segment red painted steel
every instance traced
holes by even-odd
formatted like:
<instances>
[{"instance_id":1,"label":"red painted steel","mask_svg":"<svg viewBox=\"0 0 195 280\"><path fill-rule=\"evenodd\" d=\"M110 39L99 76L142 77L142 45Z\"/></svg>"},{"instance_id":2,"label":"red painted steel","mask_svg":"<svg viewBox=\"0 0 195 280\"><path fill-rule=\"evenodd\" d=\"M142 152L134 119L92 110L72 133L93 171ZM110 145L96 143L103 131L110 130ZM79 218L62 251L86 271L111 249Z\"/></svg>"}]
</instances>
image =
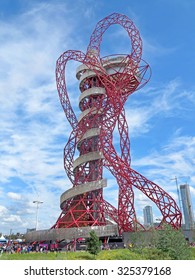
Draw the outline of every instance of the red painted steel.
<instances>
[{"instance_id":1,"label":"red painted steel","mask_svg":"<svg viewBox=\"0 0 195 280\"><path fill-rule=\"evenodd\" d=\"M130 150L130 140L128 134L128 125L126 119L124 106L127 99L131 94L145 85L149 80L151 71L149 65L142 60L142 41L138 30L130 19L124 15L113 13L99 22L91 36L89 45L86 54L80 51L67 51L62 54L57 61L56 68L56 74L57 88L62 106L66 116L73 130L64 149L64 167L68 177L73 185L74 190L78 190L80 185L83 190L68 198L61 202L62 212L59 217L53 228L62 228L106 225L107 221L106 217L110 217L117 224L120 234L124 231L133 231L139 228L145 228L137 220L134 204L134 193L133 188L137 188L157 205L163 217L161 223L166 222L176 228L181 227L181 213L177 205L171 196L156 184L134 170L130 166L131 161ZM104 32L113 24L120 24L126 31L130 40L130 54L124 55L117 55L101 58L100 55L100 46ZM66 65L69 60L74 60L82 63L83 67L77 74L80 81L81 96L79 106L82 112L82 117L78 120L72 108L66 87L65 74ZM119 188L118 203L118 209L103 199L103 190L100 186L90 191L85 186L91 186L96 183L100 182L103 178L103 167L108 169L116 179ZM113 132L117 127L120 138L120 156L116 151L113 145ZM79 152L79 160L76 166L74 157L76 152L76 148ZM93 132L91 137L86 136L88 132ZM92 155L98 155L98 158L92 158ZM93 134L95 130L97 134Z\"/></svg>"}]
</instances>

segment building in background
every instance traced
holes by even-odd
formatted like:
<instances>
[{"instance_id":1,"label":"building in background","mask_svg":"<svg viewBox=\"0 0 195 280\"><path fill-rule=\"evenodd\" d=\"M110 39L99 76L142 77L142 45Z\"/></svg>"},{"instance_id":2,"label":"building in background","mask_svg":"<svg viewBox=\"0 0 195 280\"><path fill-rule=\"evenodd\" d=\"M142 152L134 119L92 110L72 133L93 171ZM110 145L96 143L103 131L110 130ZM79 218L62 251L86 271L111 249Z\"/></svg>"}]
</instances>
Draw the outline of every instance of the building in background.
<instances>
[{"instance_id":1,"label":"building in background","mask_svg":"<svg viewBox=\"0 0 195 280\"><path fill-rule=\"evenodd\" d=\"M191 199L189 185L187 184L183 184L185 185L180 185L180 191L182 204L184 220L183 219L184 227L184 228L188 230L190 229L194 229L194 219L192 203Z\"/></svg>"},{"instance_id":2,"label":"building in background","mask_svg":"<svg viewBox=\"0 0 195 280\"><path fill-rule=\"evenodd\" d=\"M148 227L149 226L153 226L153 215L152 208L151 206L147 206L143 209L144 219L144 226Z\"/></svg>"}]
</instances>

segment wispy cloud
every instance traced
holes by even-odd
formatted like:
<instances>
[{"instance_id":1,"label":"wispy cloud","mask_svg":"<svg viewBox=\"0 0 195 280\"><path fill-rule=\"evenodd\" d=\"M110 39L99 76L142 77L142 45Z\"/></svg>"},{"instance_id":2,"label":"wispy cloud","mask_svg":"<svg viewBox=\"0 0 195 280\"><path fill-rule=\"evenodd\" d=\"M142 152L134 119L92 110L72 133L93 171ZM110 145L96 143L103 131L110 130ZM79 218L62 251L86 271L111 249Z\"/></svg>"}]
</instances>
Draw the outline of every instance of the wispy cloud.
<instances>
[{"instance_id":1,"label":"wispy cloud","mask_svg":"<svg viewBox=\"0 0 195 280\"><path fill-rule=\"evenodd\" d=\"M8 198L15 200L20 200L21 199L21 195L16 193L10 192L7 193Z\"/></svg>"},{"instance_id":2,"label":"wispy cloud","mask_svg":"<svg viewBox=\"0 0 195 280\"><path fill-rule=\"evenodd\" d=\"M0 86L1 90L0 99L1 106L0 117L0 130L1 152L0 172L1 182L6 184L6 188L2 189L0 196L0 206L2 203L0 214L4 223L12 223L13 228L16 221L18 228L25 227L27 223L32 226L32 213L36 211L31 211L31 217L24 219L29 222L23 222L26 211L27 204L33 210L34 206L32 202L37 195L44 200L45 215L50 208L52 218L44 219L46 222L45 227L51 226L55 221L59 213L59 196L70 184L65 175L63 168L63 147L65 143L65 138L69 133L69 129L65 122L65 117L60 105L55 83L55 61L62 52L62 46L66 50L73 42L72 36L69 36L74 24L70 24L72 19L64 5L56 5L54 14L53 5L46 4L42 4L14 18L14 23L9 21L1 24L0 31L0 36L2 39L0 46L0 62L4 70L0 80ZM69 75L69 83L75 74L75 73ZM15 207L8 208L9 203ZM5 197L8 198L8 203L5 203ZM15 205L10 202L15 199ZM17 212L21 214L16 215Z\"/></svg>"},{"instance_id":3,"label":"wispy cloud","mask_svg":"<svg viewBox=\"0 0 195 280\"><path fill-rule=\"evenodd\" d=\"M139 92L134 93L134 95L129 97L126 106L126 111L127 119L131 136L132 137L138 136L147 133L153 124L152 120L159 118L159 119L163 117L165 119L169 118L178 119L188 120L188 112L193 110L193 104L195 101L194 94L190 90L188 91L183 89L180 81L176 79L171 81L165 85L154 85L153 87L147 86ZM178 129L181 127L178 123Z\"/></svg>"},{"instance_id":4,"label":"wispy cloud","mask_svg":"<svg viewBox=\"0 0 195 280\"><path fill-rule=\"evenodd\" d=\"M164 178L164 183L169 187L164 187L169 190L174 189L172 188L176 187L170 184L170 179L175 176L183 178L179 182L186 182L187 179L188 183L195 184L193 173L194 175L194 167L195 161L194 163L195 153L195 141L194 137L188 136L173 135L169 142L169 143L165 146L160 150L156 150L139 159L138 158L133 161L133 165L137 168L143 169L144 167L146 175L150 178L158 180L160 176ZM189 181L188 177L190 178L190 182Z\"/></svg>"}]
</instances>

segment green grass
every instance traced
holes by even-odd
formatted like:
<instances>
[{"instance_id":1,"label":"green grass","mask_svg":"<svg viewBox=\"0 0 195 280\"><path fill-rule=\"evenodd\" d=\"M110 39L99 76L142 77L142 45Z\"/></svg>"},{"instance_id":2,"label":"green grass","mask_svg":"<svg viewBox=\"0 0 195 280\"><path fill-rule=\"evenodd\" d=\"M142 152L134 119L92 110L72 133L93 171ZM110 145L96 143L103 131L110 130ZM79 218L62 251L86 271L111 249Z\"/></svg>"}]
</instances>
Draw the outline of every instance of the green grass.
<instances>
[{"instance_id":1,"label":"green grass","mask_svg":"<svg viewBox=\"0 0 195 280\"><path fill-rule=\"evenodd\" d=\"M159 254L159 251L152 249L148 249L144 248L144 249L136 251L125 249L108 250L102 251L94 258L94 256L89 253L84 251L80 252L58 252L40 253L16 254L18 253L12 254L7 254L5 253L0 256L0 260L95 260L93 259L102 260L156 260L163 260L170 259L165 255ZM195 260L195 248L190 248L190 250L192 254L192 259Z\"/></svg>"},{"instance_id":2,"label":"green grass","mask_svg":"<svg viewBox=\"0 0 195 280\"><path fill-rule=\"evenodd\" d=\"M194 247L190 248L190 249L193 261L194 259L195 261L195 247Z\"/></svg>"},{"instance_id":3,"label":"green grass","mask_svg":"<svg viewBox=\"0 0 195 280\"><path fill-rule=\"evenodd\" d=\"M93 256L91 255L87 252L62 252L58 253L54 252L42 253L38 253L30 252L32 253L18 254L16 253L12 254L8 254L4 253L0 258L2 260L67 260L67 259L71 260L82 259L86 260L89 259L93 259Z\"/></svg>"},{"instance_id":4,"label":"green grass","mask_svg":"<svg viewBox=\"0 0 195 280\"><path fill-rule=\"evenodd\" d=\"M131 250L125 249L116 249L118 250L101 251L94 259L94 256L89 253L84 251L80 252L61 252L55 253L57 252L41 253L36 253L16 254L18 253L11 254L7 254L5 253L1 255L0 260L95 260L93 259L102 260L122 260L135 259L133 260L141 259L139 254L129 251Z\"/></svg>"}]
</instances>

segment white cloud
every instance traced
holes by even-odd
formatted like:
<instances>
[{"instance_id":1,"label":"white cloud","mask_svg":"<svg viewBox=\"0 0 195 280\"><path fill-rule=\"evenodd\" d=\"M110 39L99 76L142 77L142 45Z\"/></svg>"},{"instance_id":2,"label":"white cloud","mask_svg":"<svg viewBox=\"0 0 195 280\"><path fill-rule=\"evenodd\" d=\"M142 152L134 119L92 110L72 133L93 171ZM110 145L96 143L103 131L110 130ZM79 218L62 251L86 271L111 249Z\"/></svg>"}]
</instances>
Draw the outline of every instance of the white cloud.
<instances>
[{"instance_id":1,"label":"white cloud","mask_svg":"<svg viewBox=\"0 0 195 280\"><path fill-rule=\"evenodd\" d=\"M181 108L181 103L184 98L189 99L188 92L182 92L180 88L180 82L177 80L173 80L166 85L162 85L158 88L159 87L146 87L146 89L142 89L138 92L134 93L134 95L130 96L125 106L126 110L126 117L129 127L131 137L135 137L149 132L154 124L152 122L153 120L162 116L163 114L163 118L177 116L181 109L181 112L186 110L185 106Z\"/></svg>"},{"instance_id":2,"label":"white cloud","mask_svg":"<svg viewBox=\"0 0 195 280\"><path fill-rule=\"evenodd\" d=\"M150 113L146 108L140 107L137 108L128 109L126 110L127 114L127 121L129 125L129 132L131 136L131 137L135 137L141 134L149 132L150 126L148 122L150 117Z\"/></svg>"},{"instance_id":3,"label":"white cloud","mask_svg":"<svg viewBox=\"0 0 195 280\"><path fill-rule=\"evenodd\" d=\"M195 188L190 186L190 194L193 196L195 196Z\"/></svg>"},{"instance_id":4,"label":"white cloud","mask_svg":"<svg viewBox=\"0 0 195 280\"><path fill-rule=\"evenodd\" d=\"M178 177L178 183L180 184L192 177L193 181L194 168L195 148L195 143L193 137L181 136L177 136L174 138L172 138L165 148L160 150L156 150L151 153L149 153L145 156L140 159L133 159L133 165L138 169L144 169L145 174L143 175L150 179L156 180L163 184L162 186L166 191L172 190L176 190L175 183L173 185L170 181L173 177Z\"/></svg>"},{"instance_id":5,"label":"white cloud","mask_svg":"<svg viewBox=\"0 0 195 280\"><path fill-rule=\"evenodd\" d=\"M16 215L11 215L8 217L3 218L3 221L6 222L13 222L22 223L22 221L20 217Z\"/></svg>"},{"instance_id":6,"label":"white cloud","mask_svg":"<svg viewBox=\"0 0 195 280\"><path fill-rule=\"evenodd\" d=\"M8 197L14 200L21 200L21 194L10 192L8 192L7 195Z\"/></svg>"},{"instance_id":7,"label":"white cloud","mask_svg":"<svg viewBox=\"0 0 195 280\"><path fill-rule=\"evenodd\" d=\"M44 196L45 205L44 214L46 216L49 208L53 214L50 215L56 219L60 213L59 204L59 195L70 186L63 169L63 148L65 144L67 135L69 135L70 127L65 124L66 120L60 104L56 88L55 77L55 62L61 53L68 48L69 43L74 48L75 42L70 34L74 25L74 21L65 4L55 4L55 11L52 4L44 4L34 6L35 8L15 17L13 22L2 23L0 29L0 37L5 39L1 41L0 50L0 60L1 64L4 69L0 79L0 86L1 90L0 99L1 106L0 117L0 136L1 146L0 179L2 184L6 184L6 188L2 188L1 194L2 200L6 195L12 200L18 200L22 197L22 203L16 204L8 208L1 206L1 214L5 213L4 222L11 223L13 228L25 226L22 222L24 216L26 212L33 214L33 208L35 206L30 204L38 194ZM76 80L73 74L73 66L69 66L68 80L73 86ZM48 222L44 227L48 227L56 221L50 218L42 219ZM26 218L30 226L32 217ZM29 208L25 209L26 204L29 204ZM22 189L25 185L25 191ZM17 211L18 215L14 215Z\"/></svg>"},{"instance_id":8,"label":"white cloud","mask_svg":"<svg viewBox=\"0 0 195 280\"><path fill-rule=\"evenodd\" d=\"M0 206L0 217L3 217L8 211L9 210L5 207L1 205Z\"/></svg>"}]
</instances>

